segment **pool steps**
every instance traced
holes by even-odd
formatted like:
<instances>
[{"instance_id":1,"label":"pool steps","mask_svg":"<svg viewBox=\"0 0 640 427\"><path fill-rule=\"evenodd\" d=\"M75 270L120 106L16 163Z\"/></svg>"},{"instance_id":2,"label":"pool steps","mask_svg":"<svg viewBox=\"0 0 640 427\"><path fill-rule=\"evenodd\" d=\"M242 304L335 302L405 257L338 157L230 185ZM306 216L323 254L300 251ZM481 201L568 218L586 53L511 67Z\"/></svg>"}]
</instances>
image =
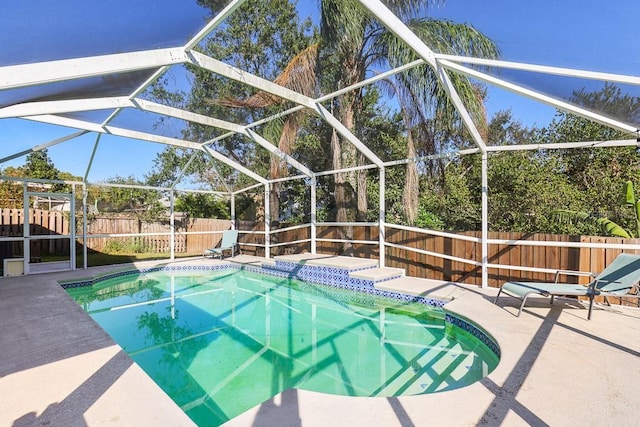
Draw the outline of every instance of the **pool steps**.
<instances>
[{"instance_id":1,"label":"pool steps","mask_svg":"<svg viewBox=\"0 0 640 427\"><path fill-rule=\"evenodd\" d=\"M376 267L372 268L349 273L350 277L370 280L376 283L380 281L384 281L401 278L405 276L405 269L384 267L382 268Z\"/></svg>"},{"instance_id":2,"label":"pool steps","mask_svg":"<svg viewBox=\"0 0 640 427\"><path fill-rule=\"evenodd\" d=\"M262 268L272 270L280 271L294 274L299 273L303 278L308 279L304 266L314 267L318 267L331 274L351 279L359 279L363 281L370 282L374 285L377 283L404 277L405 273L404 269L386 267L382 268L378 267L378 261L374 259L369 259L338 256L331 256L319 254L297 254L293 255L287 255L277 256L272 259L266 260L261 263Z\"/></svg>"}]
</instances>

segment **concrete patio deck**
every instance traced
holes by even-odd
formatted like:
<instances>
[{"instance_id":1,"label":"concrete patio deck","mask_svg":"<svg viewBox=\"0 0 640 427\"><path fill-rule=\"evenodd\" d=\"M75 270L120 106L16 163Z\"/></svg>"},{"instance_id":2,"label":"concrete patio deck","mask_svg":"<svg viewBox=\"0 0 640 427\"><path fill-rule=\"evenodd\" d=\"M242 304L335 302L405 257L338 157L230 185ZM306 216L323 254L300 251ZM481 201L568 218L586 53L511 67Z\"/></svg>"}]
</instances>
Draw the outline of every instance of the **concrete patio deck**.
<instances>
[{"instance_id":1,"label":"concrete patio deck","mask_svg":"<svg viewBox=\"0 0 640 427\"><path fill-rule=\"evenodd\" d=\"M428 395L387 398L357 398L328 395L297 389L288 390L229 421L227 426L351 426L582 425L638 425L637 417L640 410L637 388L640 380L640 309L597 306L591 321L586 320L586 309L575 300L559 299L551 307L546 299L533 298L520 317L516 317L518 301L505 296L497 306L492 303L496 289L484 290L471 286L406 278L385 287L417 294L454 298L445 308L480 325L501 345L502 357L496 370L479 382L461 389ZM118 266L43 275L0 278L0 426L81 426L108 425L137 426L172 426L193 425L190 420L58 285L57 280L86 278L125 267ZM178 262L196 264L219 262L200 258ZM240 256L237 261L253 265L260 260ZM148 267L151 263L140 263L136 267Z\"/></svg>"}]
</instances>

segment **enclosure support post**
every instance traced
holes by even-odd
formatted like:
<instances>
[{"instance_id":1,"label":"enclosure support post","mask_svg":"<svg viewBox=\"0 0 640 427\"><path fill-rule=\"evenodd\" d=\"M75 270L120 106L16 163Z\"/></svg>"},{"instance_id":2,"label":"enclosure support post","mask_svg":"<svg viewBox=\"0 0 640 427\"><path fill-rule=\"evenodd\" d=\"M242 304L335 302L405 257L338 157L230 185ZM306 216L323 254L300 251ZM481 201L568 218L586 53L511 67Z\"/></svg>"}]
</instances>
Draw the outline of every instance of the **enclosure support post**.
<instances>
[{"instance_id":1,"label":"enclosure support post","mask_svg":"<svg viewBox=\"0 0 640 427\"><path fill-rule=\"evenodd\" d=\"M171 261L175 260L175 223L174 200L174 191L171 191L170 194L170 259Z\"/></svg>"},{"instance_id":2,"label":"enclosure support post","mask_svg":"<svg viewBox=\"0 0 640 427\"><path fill-rule=\"evenodd\" d=\"M481 184L481 213L482 219L481 238L482 268L481 272L482 278L481 283L483 288L488 288L488 156L487 152L482 153Z\"/></svg>"},{"instance_id":3,"label":"enclosure support post","mask_svg":"<svg viewBox=\"0 0 640 427\"><path fill-rule=\"evenodd\" d=\"M385 222L385 208L386 204L385 197L386 199L385 188L385 168L383 167L379 169L379 222L379 267L381 268L385 267L385 230L384 226Z\"/></svg>"},{"instance_id":4,"label":"enclosure support post","mask_svg":"<svg viewBox=\"0 0 640 427\"><path fill-rule=\"evenodd\" d=\"M25 275L29 274L30 250L30 208L29 203L28 184L26 180L23 183L23 259L23 272Z\"/></svg>"},{"instance_id":5,"label":"enclosure support post","mask_svg":"<svg viewBox=\"0 0 640 427\"><path fill-rule=\"evenodd\" d=\"M231 230L236 229L236 219L235 198L235 193L231 193L230 198L230 208L231 226Z\"/></svg>"},{"instance_id":6,"label":"enclosure support post","mask_svg":"<svg viewBox=\"0 0 640 427\"><path fill-rule=\"evenodd\" d=\"M270 206L269 202L270 196L270 183L265 183L264 202L264 212L265 232L264 236L265 254L265 258L270 258Z\"/></svg>"},{"instance_id":7,"label":"enclosure support post","mask_svg":"<svg viewBox=\"0 0 640 427\"><path fill-rule=\"evenodd\" d=\"M87 186L85 181L82 185L83 197L83 222L82 226L83 256L83 268L85 271L88 267L88 258L87 225L87 199L88 191Z\"/></svg>"},{"instance_id":8,"label":"enclosure support post","mask_svg":"<svg viewBox=\"0 0 640 427\"><path fill-rule=\"evenodd\" d=\"M72 271L76 270L76 209L75 205L76 195L76 185L72 183L72 188L71 197L69 202L70 208L70 220L69 227L70 237L69 241L70 259L70 268Z\"/></svg>"},{"instance_id":9,"label":"enclosure support post","mask_svg":"<svg viewBox=\"0 0 640 427\"><path fill-rule=\"evenodd\" d=\"M310 190L310 229L310 239L311 253L315 254L317 250L316 242L317 232L316 226L317 220L317 199L316 189L317 183L317 178L314 174L311 179Z\"/></svg>"}]
</instances>

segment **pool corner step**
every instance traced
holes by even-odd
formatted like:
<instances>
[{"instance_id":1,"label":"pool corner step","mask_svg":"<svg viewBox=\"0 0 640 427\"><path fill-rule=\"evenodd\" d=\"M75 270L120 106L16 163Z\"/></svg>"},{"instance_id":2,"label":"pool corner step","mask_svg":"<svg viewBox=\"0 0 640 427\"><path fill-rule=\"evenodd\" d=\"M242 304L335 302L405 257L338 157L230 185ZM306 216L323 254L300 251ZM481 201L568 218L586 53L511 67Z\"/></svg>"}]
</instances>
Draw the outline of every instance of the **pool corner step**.
<instances>
[{"instance_id":1,"label":"pool corner step","mask_svg":"<svg viewBox=\"0 0 640 427\"><path fill-rule=\"evenodd\" d=\"M375 283L375 288L386 291L397 292L411 295L424 296L450 301L456 298L462 293L467 292L460 288L459 284L454 282L406 276L385 281L382 283Z\"/></svg>"},{"instance_id":2,"label":"pool corner step","mask_svg":"<svg viewBox=\"0 0 640 427\"><path fill-rule=\"evenodd\" d=\"M276 266L276 261L273 259L265 259L260 263L261 267L265 268L269 268L274 269Z\"/></svg>"},{"instance_id":3,"label":"pool corner step","mask_svg":"<svg viewBox=\"0 0 640 427\"><path fill-rule=\"evenodd\" d=\"M395 279L400 278L405 276L405 270L400 268L380 267L370 268L353 272L349 272L349 277L354 278L369 280L375 283Z\"/></svg>"}]
</instances>

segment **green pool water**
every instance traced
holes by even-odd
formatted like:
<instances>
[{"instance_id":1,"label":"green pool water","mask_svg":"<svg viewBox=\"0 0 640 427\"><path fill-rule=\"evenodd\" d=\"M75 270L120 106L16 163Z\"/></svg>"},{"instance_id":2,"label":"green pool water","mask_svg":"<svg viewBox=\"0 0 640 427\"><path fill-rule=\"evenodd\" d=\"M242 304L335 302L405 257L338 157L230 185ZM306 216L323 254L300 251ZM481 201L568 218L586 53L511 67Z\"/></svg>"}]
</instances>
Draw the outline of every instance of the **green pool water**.
<instances>
[{"instance_id":1,"label":"green pool water","mask_svg":"<svg viewBox=\"0 0 640 427\"><path fill-rule=\"evenodd\" d=\"M498 362L497 356L474 336L445 322L442 310L421 305L287 279L281 279L235 270L217 272L157 273L124 276L104 281L90 287L68 289L69 293L197 424L203 426L218 425L285 390L293 387L333 394L355 396L392 396L431 393L458 388L477 381L493 370Z\"/></svg>"}]
</instances>

